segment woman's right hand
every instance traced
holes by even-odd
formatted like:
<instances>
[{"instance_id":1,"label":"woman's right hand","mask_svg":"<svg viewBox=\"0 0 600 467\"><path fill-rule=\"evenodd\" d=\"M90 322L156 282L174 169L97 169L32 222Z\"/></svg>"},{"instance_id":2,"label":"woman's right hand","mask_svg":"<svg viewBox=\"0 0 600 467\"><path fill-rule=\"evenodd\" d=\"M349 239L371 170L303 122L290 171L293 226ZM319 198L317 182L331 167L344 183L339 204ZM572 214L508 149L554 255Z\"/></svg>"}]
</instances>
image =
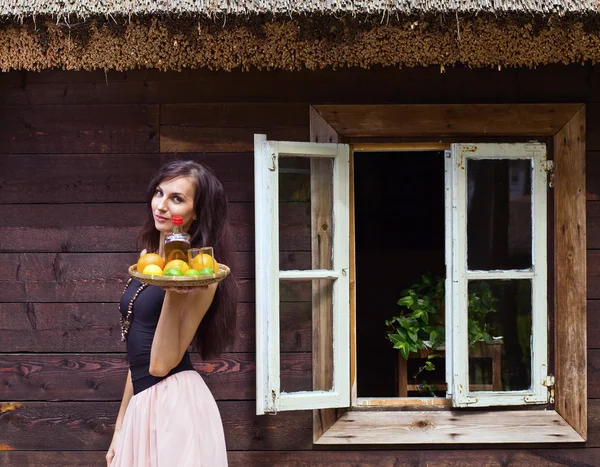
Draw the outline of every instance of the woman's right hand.
<instances>
[{"instance_id":1,"label":"woman's right hand","mask_svg":"<svg viewBox=\"0 0 600 467\"><path fill-rule=\"evenodd\" d=\"M106 455L107 467L110 467L115 455L115 449L116 447L119 434L119 431L115 431L110 445Z\"/></svg>"}]
</instances>

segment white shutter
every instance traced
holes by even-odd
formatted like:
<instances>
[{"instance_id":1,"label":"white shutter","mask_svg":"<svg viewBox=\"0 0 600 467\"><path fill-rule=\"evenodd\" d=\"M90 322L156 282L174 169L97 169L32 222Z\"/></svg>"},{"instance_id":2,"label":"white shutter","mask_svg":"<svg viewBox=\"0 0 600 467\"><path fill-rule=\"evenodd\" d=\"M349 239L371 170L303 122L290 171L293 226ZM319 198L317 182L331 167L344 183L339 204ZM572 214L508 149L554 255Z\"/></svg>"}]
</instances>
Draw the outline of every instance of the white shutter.
<instances>
[{"instance_id":1,"label":"white shutter","mask_svg":"<svg viewBox=\"0 0 600 467\"><path fill-rule=\"evenodd\" d=\"M451 245L452 253L447 259L447 285L450 289L451 306L446 309L446 315L452 309L452 314L446 328L451 346L446 357L452 374L449 382L453 407L474 407L520 405L547 403L548 391L543 384L547 375L547 242L546 238L547 218L547 199L546 146L540 143L519 143L515 144L453 144L451 171L446 180L451 179L452 185L447 188L446 203L451 203L446 212L451 211L451 217L446 219L446 232L453 232ZM468 193L467 180L469 161L474 159L527 159L531 161L532 266L526 269L514 270L468 270L467 259L467 213ZM528 390L508 391L471 391L469 386L468 325L468 280L495 280L529 279L531 283L532 324L531 335L531 386Z\"/></svg>"},{"instance_id":2,"label":"white shutter","mask_svg":"<svg viewBox=\"0 0 600 467\"><path fill-rule=\"evenodd\" d=\"M256 268L256 380L257 414L272 413L289 410L347 407L350 401L349 322L349 146L344 144L331 144L267 141L265 135L255 135L255 226ZM331 270L293 270L279 271L279 159L286 156L305 157L321 157L333 159L333 266ZM280 306L279 289L281 280L304 280L309 279L333 279L333 388L328 391L317 390L285 393L280 391Z\"/></svg>"}]
</instances>

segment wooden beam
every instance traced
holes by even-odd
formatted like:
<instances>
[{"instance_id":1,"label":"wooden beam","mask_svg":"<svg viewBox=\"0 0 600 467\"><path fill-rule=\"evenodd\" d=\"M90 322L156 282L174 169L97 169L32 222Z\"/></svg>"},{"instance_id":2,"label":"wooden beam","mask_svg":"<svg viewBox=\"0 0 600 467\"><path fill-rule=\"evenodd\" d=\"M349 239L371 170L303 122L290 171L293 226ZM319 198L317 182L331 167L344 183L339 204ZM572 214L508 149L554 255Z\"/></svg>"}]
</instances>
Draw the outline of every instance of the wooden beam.
<instances>
[{"instance_id":1,"label":"wooden beam","mask_svg":"<svg viewBox=\"0 0 600 467\"><path fill-rule=\"evenodd\" d=\"M587 439L587 373L586 338L586 223L585 162L585 106L582 105L554 137L555 175L554 229L555 295L555 329L556 410L583 438Z\"/></svg>"},{"instance_id":2,"label":"wooden beam","mask_svg":"<svg viewBox=\"0 0 600 467\"><path fill-rule=\"evenodd\" d=\"M311 213L312 269L332 269L332 241L333 231L332 208L333 202L332 197L331 160L318 158L311 158ZM313 281L313 331L312 338L313 360L313 389L324 390L331 390L333 382L333 329L331 291L331 281ZM326 123L311 106L310 111L310 142L335 143L339 142L339 136L327 122ZM338 410L334 409L313 410L313 441L317 441L335 422L338 418Z\"/></svg>"},{"instance_id":3,"label":"wooden beam","mask_svg":"<svg viewBox=\"0 0 600 467\"><path fill-rule=\"evenodd\" d=\"M438 105L314 105L314 109L337 133L346 137L430 137L459 136L552 136L556 134L579 108L581 104L534 104Z\"/></svg>"}]
</instances>

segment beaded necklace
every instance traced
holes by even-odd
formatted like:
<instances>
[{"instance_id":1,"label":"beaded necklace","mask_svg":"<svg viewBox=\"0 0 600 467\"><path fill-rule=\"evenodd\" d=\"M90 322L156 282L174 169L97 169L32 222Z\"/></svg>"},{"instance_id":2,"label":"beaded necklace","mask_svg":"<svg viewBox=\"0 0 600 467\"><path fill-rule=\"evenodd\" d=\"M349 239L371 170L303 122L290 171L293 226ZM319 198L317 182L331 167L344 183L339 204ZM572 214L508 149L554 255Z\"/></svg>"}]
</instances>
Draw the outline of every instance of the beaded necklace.
<instances>
[{"instance_id":1,"label":"beaded necklace","mask_svg":"<svg viewBox=\"0 0 600 467\"><path fill-rule=\"evenodd\" d=\"M131 322L131 315L132 317L134 303L139 294L147 287L147 284L142 284L136 291L129 303L127 313L125 317L121 316L120 322L121 324L121 340L126 341L129 329ZM132 280L130 277L125 286L123 294L126 291Z\"/></svg>"}]
</instances>

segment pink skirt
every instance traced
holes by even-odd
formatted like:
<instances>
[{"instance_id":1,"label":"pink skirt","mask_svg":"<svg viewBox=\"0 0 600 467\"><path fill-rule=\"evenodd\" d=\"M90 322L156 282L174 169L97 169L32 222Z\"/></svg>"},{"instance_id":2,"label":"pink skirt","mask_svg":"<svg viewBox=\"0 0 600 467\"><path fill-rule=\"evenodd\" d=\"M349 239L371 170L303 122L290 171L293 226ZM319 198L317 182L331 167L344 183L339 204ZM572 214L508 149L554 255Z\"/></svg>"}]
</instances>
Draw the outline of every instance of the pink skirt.
<instances>
[{"instance_id":1,"label":"pink skirt","mask_svg":"<svg viewBox=\"0 0 600 467\"><path fill-rule=\"evenodd\" d=\"M191 467L227 467L227 455L222 422L216 402L201 376L195 371L183 371L167 378L155 385L133 396L127 408L111 467L174 467L178 466Z\"/></svg>"}]
</instances>

